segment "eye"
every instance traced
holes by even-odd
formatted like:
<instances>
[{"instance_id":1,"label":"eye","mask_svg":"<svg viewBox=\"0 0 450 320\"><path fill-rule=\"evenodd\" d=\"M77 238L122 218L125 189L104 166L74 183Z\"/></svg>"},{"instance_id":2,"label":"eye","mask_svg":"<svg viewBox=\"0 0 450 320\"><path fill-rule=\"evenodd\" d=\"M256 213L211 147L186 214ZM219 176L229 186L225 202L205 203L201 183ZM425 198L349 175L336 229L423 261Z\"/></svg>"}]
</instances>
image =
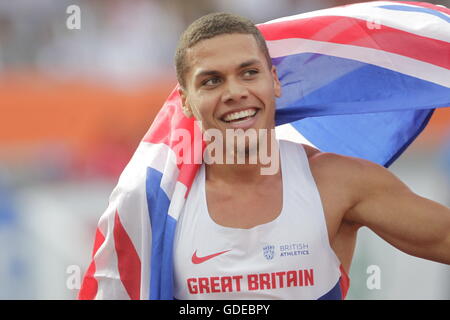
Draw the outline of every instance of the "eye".
<instances>
[{"instance_id":1,"label":"eye","mask_svg":"<svg viewBox=\"0 0 450 320\"><path fill-rule=\"evenodd\" d=\"M245 71L244 70L243 76L247 78L252 77L260 72L256 69L250 69Z\"/></svg>"},{"instance_id":2,"label":"eye","mask_svg":"<svg viewBox=\"0 0 450 320\"><path fill-rule=\"evenodd\" d=\"M201 82L202 86L214 86L219 84L221 80L219 77L215 77L207 79Z\"/></svg>"}]
</instances>

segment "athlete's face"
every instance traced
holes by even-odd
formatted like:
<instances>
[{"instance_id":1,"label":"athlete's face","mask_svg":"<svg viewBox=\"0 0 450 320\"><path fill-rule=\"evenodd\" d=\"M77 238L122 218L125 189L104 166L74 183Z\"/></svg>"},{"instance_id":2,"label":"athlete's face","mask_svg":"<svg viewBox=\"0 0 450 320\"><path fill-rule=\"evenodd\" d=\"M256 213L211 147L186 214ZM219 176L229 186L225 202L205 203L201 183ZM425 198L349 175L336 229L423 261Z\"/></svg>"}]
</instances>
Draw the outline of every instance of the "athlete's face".
<instances>
[{"instance_id":1,"label":"athlete's face","mask_svg":"<svg viewBox=\"0 0 450 320\"><path fill-rule=\"evenodd\" d=\"M281 95L281 87L277 76L275 67L269 68L265 56L258 46L253 36L249 34L225 34L201 41L188 50L186 57L189 68L185 76L185 89L179 89L186 116L194 115L197 120L201 121L203 129L215 128L221 130L225 135L225 130L241 128L245 130L250 128L259 129L274 129L275 98Z\"/></svg>"}]
</instances>

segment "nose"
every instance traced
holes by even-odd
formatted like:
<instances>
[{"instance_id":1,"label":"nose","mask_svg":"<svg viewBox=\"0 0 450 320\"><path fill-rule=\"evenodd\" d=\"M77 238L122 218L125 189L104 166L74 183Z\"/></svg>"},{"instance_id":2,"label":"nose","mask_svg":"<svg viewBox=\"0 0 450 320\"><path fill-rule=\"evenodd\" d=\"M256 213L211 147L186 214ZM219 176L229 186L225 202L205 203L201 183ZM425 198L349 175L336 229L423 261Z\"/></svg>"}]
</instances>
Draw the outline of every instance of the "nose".
<instances>
[{"instance_id":1,"label":"nose","mask_svg":"<svg viewBox=\"0 0 450 320\"><path fill-rule=\"evenodd\" d=\"M224 91L222 95L222 102L228 104L234 102L238 102L242 99L246 99L247 98L249 94L248 89L244 84L239 81L235 80L228 80L224 87Z\"/></svg>"}]
</instances>

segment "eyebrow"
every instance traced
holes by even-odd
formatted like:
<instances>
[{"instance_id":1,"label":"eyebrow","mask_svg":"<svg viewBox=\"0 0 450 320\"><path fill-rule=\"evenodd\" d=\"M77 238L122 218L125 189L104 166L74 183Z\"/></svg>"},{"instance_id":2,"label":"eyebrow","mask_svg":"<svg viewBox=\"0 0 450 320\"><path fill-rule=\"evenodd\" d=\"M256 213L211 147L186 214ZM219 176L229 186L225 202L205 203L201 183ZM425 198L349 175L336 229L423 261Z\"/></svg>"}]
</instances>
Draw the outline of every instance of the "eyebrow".
<instances>
[{"instance_id":1,"label":"eyebrow","mask_svg":"<svg viewBox=\"0 0 450 320\"><path fill-rule=\"evenodd\" d=\"M239 69L246 68L246 67L262 63L258 60L256 59L253 59L249 60L240 64L238 68Z\"/></svg>"},{"instance_id":2,"label":"eyebrow","mask_svg":"<svg viewBox=\"0 0 450 320\"><path fill-rule=\"evenodd\" d=\"M222 74L218 71L214 70L205 70L200 72L195 76L197 79L202 77L215 75L219 75ZM236 69L242 69L256 64L260 64L261 62L257 59L251 59L249 60L244 62L239 65Z\"/></svg>"}]
</instances>

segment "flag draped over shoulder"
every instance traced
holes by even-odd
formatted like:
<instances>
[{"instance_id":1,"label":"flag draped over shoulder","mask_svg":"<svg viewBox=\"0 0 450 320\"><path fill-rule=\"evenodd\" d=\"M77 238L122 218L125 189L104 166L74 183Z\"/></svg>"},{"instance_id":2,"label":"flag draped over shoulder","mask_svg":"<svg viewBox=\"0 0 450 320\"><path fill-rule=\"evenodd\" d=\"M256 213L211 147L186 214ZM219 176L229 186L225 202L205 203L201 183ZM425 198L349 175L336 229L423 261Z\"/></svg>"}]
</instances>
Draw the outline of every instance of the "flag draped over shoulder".
<instances>
[{"instance_id":1,"label":"flag draped over shoulder","mask_svg":"<svg viewBox=\"0 0 450 320\"><path fill-rule=\"evenodd\" d=\"M418 2L377 1L343 6L281 18L258 25L267 42L271 56L282 85L282 97L277 100L276 122L279 137L311 144L321 150L363 158L388 166L398 157L425 127L435 108L450 106L450 10L444 7ZM180 99L176 87L168 98L122 174L111 195L108 207L100 219L96 233L91 264L86 272L79 295L79 299L173 299L173 273L172 248L177 221L200 163L204 144L194 119L185 117L182 112ZM182 159L175 150L188 140L190 154Z\"/></svg>"}]
</instances>

